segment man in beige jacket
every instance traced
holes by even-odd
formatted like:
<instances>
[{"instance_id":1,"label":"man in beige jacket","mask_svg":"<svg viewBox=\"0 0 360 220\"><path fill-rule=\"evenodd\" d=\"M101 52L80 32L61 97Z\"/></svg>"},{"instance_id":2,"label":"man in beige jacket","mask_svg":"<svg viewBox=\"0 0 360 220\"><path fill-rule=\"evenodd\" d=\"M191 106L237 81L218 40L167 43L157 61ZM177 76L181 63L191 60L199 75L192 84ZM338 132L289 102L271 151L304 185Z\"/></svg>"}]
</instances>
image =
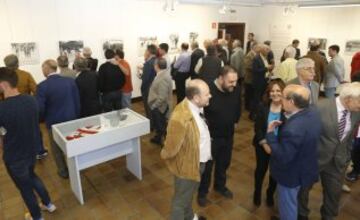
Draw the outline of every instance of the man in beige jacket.
<instances>
[{"instance_id":1,"label":"man in beige jacket","mask_svg":"<svg viewBox=\"0 0 360 220\"><path fill-rule=\"evenodd\" d=\"M192 206L193 195L198 189L201 174L204 170L206 162L211 159L211 145L210 134L203 113L203 107L207 106L211 97L209 88L205 82L198 79L189 82L186 88L186 98L176 106L169 121L167 131L167 135L164 146L161 152L161 158L165 160L168 168L175 177L174 182L175 193L172 201L171 216L171 220L201 220L206 218L197 215L193 213Z\"/></svg>"}]
</instances>

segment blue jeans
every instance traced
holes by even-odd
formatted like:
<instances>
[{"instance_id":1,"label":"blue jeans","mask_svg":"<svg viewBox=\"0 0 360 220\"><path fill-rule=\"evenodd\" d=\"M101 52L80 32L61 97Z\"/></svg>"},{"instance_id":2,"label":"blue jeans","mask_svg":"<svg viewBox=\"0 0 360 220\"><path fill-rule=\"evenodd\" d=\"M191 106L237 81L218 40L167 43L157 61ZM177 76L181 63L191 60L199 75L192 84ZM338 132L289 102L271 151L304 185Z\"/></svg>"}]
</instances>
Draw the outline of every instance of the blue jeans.
<instances>
[{"instance_id":1,"label":"blue jeans","mask_svg":"<svg viewBox=\"0 0 360 220\"><path fill-rule=\"evenodd\" d=\"M333 88L324 88L324 90L326 98L334 98L336 93L336 87L331 87Z\"/></svg>"},{"instance_id":2,"label":"blue jeans","mask_svg":"<svg viewBox=\"0 0 360 220\"><path fill-rule=\"evenodd\" d=\"M278 202L280 217L281 220L295 220L297 219L298 211L298 200L297 200L299 189L300 191L300 186L292 188L289 188L278 183L277 191L278 193Z\"/></svg>"},{"instance_id":3,"label":"blue jeans","mask_svg":"<svg viewBox=\"0 0 360 220\"><path fill-rule=\"evenodd\" d=\"M122 108L131 108L131 100L132 94L131 92L127 93L124 93L123 91L122 96Z\"/></svg>"},{"instance_id":4,"label":"blue jeans","mask_svg":"<svg viewBox=\"0 0 360 220\"><path fill-rule=\"evenodd\" d=\"M44 185L40 178L35 174L34 169L34 164L36 163L29 160L25 160L21 161L17 161L16 163L9 164L5 164L8 173L11 178L20 192L23 199L33 219L37 220L42 218L40 210L34 191L39 195L43 204L47 205L51 202L47 190Z\"/></svg>"}]
</instances>

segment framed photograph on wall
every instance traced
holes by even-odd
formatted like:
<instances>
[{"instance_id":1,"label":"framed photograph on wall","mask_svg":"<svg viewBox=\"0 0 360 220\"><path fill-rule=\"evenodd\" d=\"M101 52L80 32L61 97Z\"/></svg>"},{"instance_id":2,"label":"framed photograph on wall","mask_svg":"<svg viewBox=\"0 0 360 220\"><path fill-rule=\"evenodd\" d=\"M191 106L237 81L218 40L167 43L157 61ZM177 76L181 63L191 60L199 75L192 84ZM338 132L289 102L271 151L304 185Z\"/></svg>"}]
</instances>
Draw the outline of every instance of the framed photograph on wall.
<instances>
[{"instance_id":1,"label":"framed photograph on wall","mask_svg":"<svg viewBox=\"0 0 360 220\"><path fill-rule=\"evenodd\" d=\"M158 43L157 36L153 36L151 37L139 37L138 40L138 56L140 57L144 56L144 54L146 50L148 45L153 44L157 45Z\"/></svg>"},{"instance_id":2,"label":"framed photograph on wall","mask_svg":"<svg viewBox=\"0 0 360 220\"><path fill-rule=\"evenodd\" d=\"M106 51L104 50L110 49L114 51L118 50L122 50L123 52L124 48L124 44L123 40L119 39L110 39L112 40L107 40L103 43L102 47L104 52Z\"/></svg>"},{"instance_id":3,"label":"framed photograph on wall","mask_svg":"<svg viewBox=\"0 0 360 220\"><path fill-rule=\"evenodd\" d=\"M175 53L179 52L179 34L177 33L173 33L169 35L169 44L170 42L169 47L169 53Z\"/></svg>"},{"instance_id":4,"label":"framed photograph on wall","mask_svg":"<svg viewBox=\"0 0 360 220\"><path fill-rule=\"evenodd\" d=\"M40 60L38 47L36 43L34 42L27 42L23 43L11 43L11 48L13 53L18 57L20 66L21 65L32 65L39 64Z\"/></svg>"},{"instance_id":5,"label":"framed photograph on wall","mask_svg":"<svg viewBox=\"0 0 360 220\"><path fill-rule=\"evenodd\" d=\"M360 40L349 40L347 41L346 42L345 47L345 51L346 53L351 54L355 52L360 51Z\"/></svg>"},{"instance_id":6,"label":"framed photograph on wall","mask_svg":"<svg viewBox=\"0 0 360 220\"><path fill-rule=\"evenodd\" d=\"M197 41L199 34L196 32L190 32L189 35L189 43L191 44L196 41Z\"/></svg>"},{"instance_id":7,"label":"framed photograph on wall","mask_svg":"<svg viewBox=\"0 0 360 220\"><path fill-rule=\"evenodd\" d=\"M84 47L84 45L83 41L79 40L73 40L69 41L59 41L59 49L60 55L65 55L68 57L69 61L69 62L73 62L75 60L76 56L80 55Z\"/></svg>"},{"instance_id":8,"label":"framed photograph on wall","mask_svg":"<svg viewBox=\"0 0 360 220\"><path fill-rule=\"evenodd\" d=\"M326 50L327 48L326 49L327 43L327 39L325 38L309 38L308 41L308 47L309 49L311 45L315 43L318 43L319 45L320 50Z\"/></svg>"}]
</instances>

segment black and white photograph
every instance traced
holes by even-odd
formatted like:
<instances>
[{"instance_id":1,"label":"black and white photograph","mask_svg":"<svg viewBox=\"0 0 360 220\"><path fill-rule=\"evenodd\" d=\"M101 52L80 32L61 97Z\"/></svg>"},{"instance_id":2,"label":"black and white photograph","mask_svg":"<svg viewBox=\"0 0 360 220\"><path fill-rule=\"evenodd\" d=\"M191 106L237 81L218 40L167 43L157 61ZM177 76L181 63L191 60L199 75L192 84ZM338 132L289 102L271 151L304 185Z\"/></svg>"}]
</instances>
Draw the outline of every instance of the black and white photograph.
<instances>
[{"instance_id":1,"label":"black and white photograph","mask_svg":"<svg viewBox=\"0 0 360 220\"><path fill-rule=\"evenodd\" d=\"M326 49L327 43L327 39L325 38L309 38L308 41L308 48L310 48L310 45L314 43L318 42L320 46L319 49L322 50L326 50L327 48Z\"/></svg>"},{"instance_id":2,"label":"black and white photograph","mask_svg":"<svg viewBox=\"0 0 360 220\"><path fill-rule=\"evenodd\" d=\"M360 40L348 40L347 42L346 40L345 48L345 52L350 53L351 53L355 52L360 51Z\"/></svg>"},{"instance_id":3,"label":"black and white photograph","mask_svg":"<svg viewBox=\"0 0 360 220\"><path fill-rule=\"evenodd\" d=\"M17 55L20 65L32 65L39 64L40 59L39 58L39 52L37 44L34 42L28 42L24 43L11 43L12 52Z\"/></svg>"},{"instance_id":4,"label":"black and white photograph","mask_svg":"<svg viewBox=\"0 0 360 220\"><path fill-rule=\"evenodd\" d=\"M189 35L189 42L190 44L196 41L197 41L197 39L199 35L197 32L190 32Z\"/></svg>"},{"instance_id":5,"label":"black and white photograph","mask_svg":"<svg viewBox=\"0 0 360 220\"><path fill-rule=\"evenodd\" d=\"M83 41L79 40L74 40L70 41L59 41L59 47L60 55L64 55L68 56L69 61L72 62L74 61L76 56L82 52L84 45Z\"/></svg>"},{"instance_id":6,"label":"black and white photograph","mask_svg":"<svg viewBox=\"0 0 360 220\"><path fill-rule=\"evenodd\" d=\"M177 33L173 33L169 35L169 40L170 44L169 45L170 49L170 53L175 53L179 51L179 34Z\"/></svg>"},{"instance_id":7,"label":"black and white photograph","mask_svg":"<svg viewBox=\"0 0 360 220\"><path fill-rule=\"evenodd\" d=\"M149 37L139 37L138 40L138 55L139 57L144 56L144 54L146 50L148 45L153 44L157 45L158 43L157 36L151 36Z\"/></svg>"},{"instance_id":8,"label":"black and white photograph","mask_svg":"<svg viewBox=\"0 0 360 220\"><path fill-rule=\"evenodd\" d=\"M117 39L112 39L110 40L106 40L103 44L102 46L103 50L104 51L108 49L110 49L114 51L119 50L123 50L124 48L124 44L123 40Z\"/></svg>"}]
</instances>

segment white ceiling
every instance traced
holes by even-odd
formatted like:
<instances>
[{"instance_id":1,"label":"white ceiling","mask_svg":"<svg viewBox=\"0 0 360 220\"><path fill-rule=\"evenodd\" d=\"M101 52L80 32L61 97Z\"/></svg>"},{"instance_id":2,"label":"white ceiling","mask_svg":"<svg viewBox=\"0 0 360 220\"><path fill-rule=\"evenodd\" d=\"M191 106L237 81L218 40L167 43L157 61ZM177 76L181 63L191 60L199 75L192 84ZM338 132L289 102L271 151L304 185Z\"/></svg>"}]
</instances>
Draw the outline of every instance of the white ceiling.
<instances>
[{"instance_id":1,"label":"white ceiling","mask_svg":"<svg viewBox=\"0 0 360 220\"><path fill-rule=\"evenodd\" d=\"M331 6L351 4L360 4L360 0L179 0L180 3L184 3L205 4L221 4L241 6L254 6L275 5L286 6L290 5L307 6L324 6L328 5Z\"/></svg>"}]
</instances>

